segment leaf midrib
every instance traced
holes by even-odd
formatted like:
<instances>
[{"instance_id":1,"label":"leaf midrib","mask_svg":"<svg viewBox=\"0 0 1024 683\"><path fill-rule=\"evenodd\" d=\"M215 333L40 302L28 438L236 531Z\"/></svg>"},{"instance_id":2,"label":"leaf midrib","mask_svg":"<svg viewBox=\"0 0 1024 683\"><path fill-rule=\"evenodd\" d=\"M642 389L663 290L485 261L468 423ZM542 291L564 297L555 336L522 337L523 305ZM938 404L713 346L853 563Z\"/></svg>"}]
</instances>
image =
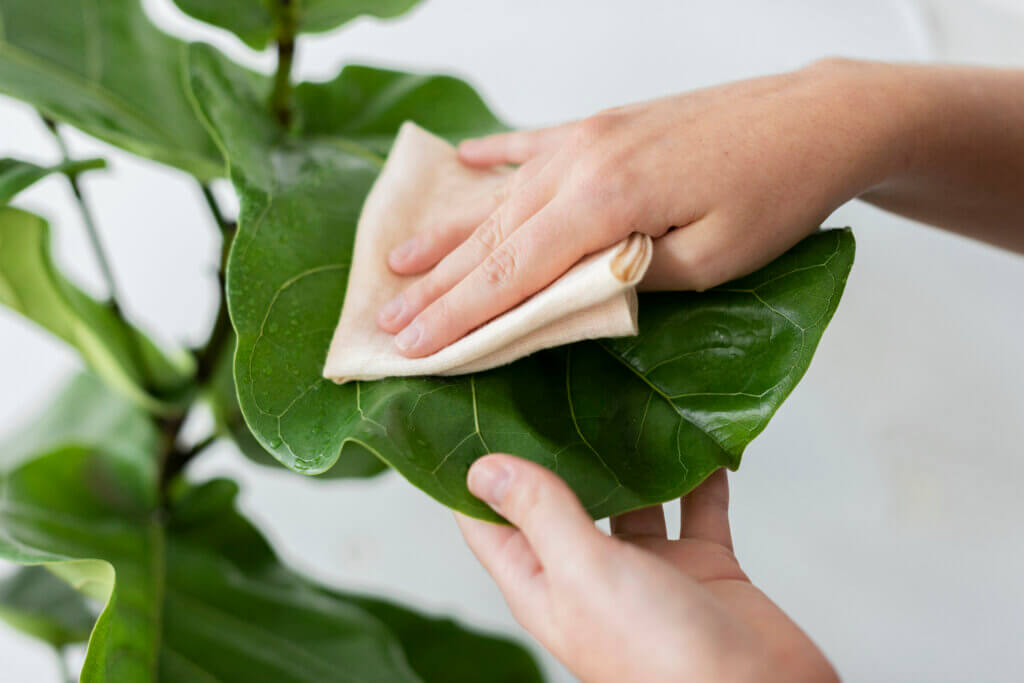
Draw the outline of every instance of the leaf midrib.
<instances>
[{"instance_id":1,"label":"leaf midrib","mask_svg":"<svg viewBox=\"0 0 1024 683\"><path fill-rule=\"evenodd\" d=\"M726 448L716 436L709 432L687 415L675 404L664 390L642 373L624 358L607 347L604 342L597 340L597 345L630 371L654 392L658 394L673 410L680 418L690 424L713 441L722 451L733 457L739 455Z\"/></svg>"}]
</instances>

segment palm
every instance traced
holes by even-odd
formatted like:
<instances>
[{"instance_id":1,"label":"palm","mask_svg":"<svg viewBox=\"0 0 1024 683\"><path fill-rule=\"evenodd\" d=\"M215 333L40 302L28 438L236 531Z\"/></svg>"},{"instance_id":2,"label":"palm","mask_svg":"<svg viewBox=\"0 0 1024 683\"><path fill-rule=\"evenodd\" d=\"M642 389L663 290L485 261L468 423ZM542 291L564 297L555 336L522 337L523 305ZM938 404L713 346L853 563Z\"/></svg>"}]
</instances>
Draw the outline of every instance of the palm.
<instances>
[{"instance_id":1,"label":"palm","mask_svg":"<svg viewBox=\"0 0 1024 683\"><path fill-rule=\"evenodd\" d=\"M662 506L640 509L612 519L612 535L625 544L641 550L648 560L657 558L665 569L670 568L679 574L674 578L695 592L709 595L732 623L750 630L772 660L789 662L810 675L797 677L814 681L833 672L815 646L787 615L753 584L742 569L733 550L727 514L728 497L725 473L720 471L681 502L682 516L679 541L668 539Z\"/></svg>"}]
</instances>

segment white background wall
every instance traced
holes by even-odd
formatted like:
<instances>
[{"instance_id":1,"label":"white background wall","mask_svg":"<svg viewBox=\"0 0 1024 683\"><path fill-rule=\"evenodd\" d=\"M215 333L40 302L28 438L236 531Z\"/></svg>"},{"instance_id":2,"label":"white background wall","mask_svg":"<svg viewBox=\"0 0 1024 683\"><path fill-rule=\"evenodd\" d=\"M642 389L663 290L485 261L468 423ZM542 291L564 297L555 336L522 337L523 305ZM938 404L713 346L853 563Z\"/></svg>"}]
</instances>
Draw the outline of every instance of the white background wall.
<instances>
[{"instance_id":1,"label":"white background wall","mask_svg":"<svg viewBox=\"0 0 1024 683\"><path fill-rule=\"evenodd\" d=\"M848 680L1008 681L1020 678L1024 626L1024 506L1023 399L1024 259L885 215L858 202L840 208L829 224L855 226L859 252L847 294L806 378L763 435L749 448L743 467L732 479L736 550L748 573L812 635ZM350 60L454 72L471 79L506 120L527 127L582 116L608 106L802 65L829 54L896 60L942 58L1024 65L1024 13L1011 14L1019 0L948 0L920 5L882 0L720 0L713 2L578 0L429 0L405 18L387 23L361 20L339 33L305 40L299 60L299 75L322 80ZM319 579L378 592L521 636L493 585L465 548L448 512L395 475L358 483L320 482L252 466L226 446L197 466L195 476L228 474L243 481L243 503L289 562ZM163 339L192 344L201 339L213 312L215 239L195 186L184 176L75 135L74 152L108 156L114 169L86 180L133 317ZM22 321L0 310L0 434L34 411L77 363L71 352ZM63 266L96 292L102 291L66 186L56 177L27 192L19 203L53 219ZM53 145L28 107L0 97L0 154L53 160ZM0 626L0 656L5 681L56 681L56 668L47 648ZM165 0L145 2L158 23L185 36L211 40L252 65L270 67L270 55L253 55L224 33L193 25ZM553 680L572 679L548 658Z\"/></svg>"}]
</instances>

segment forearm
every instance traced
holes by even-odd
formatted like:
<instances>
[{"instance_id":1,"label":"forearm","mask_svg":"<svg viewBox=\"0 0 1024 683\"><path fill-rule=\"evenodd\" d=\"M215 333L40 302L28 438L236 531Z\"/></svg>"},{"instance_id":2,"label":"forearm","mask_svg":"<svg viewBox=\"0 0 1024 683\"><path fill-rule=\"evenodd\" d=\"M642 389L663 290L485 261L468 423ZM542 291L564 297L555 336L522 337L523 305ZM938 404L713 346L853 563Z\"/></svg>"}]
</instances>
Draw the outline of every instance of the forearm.
<instances>
[{"instance_id":1,"label":"forearm","mask_svg":"<svg viewBox=\"0 0 1024 683\"><path fill-rule=\"evenodd\" d=\"M887 210L1024 254L1024 70L942 66L925 66L836 63L832 68L864 71L849 75L863 84L873 78L885 89L894 124L899 127L886 176L861 195L862 199ZM869 77L867 70L877 70Z\"/></svg>"}]
</instances>

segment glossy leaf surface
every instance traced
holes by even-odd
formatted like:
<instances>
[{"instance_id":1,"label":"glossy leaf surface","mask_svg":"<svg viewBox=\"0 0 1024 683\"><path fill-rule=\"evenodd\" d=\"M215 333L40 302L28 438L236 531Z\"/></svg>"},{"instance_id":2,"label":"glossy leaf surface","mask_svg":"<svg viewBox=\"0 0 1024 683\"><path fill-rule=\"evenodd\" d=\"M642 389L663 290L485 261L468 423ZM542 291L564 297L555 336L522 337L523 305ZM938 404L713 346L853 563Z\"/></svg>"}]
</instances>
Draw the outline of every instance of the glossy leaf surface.
<instances>
[{"instance_id":1,"label":"glossy leaf surface","mask_svg":"<svg viewBox=\"0 0 1024 683\"><path fill-rule=\"evenodd\" d=\"M75 174L88 170L104 168L107 164L101 159L92 159L77 161L70 161L49 167L45 167L12 158L0 159L0 205L6 204L18 193L51 173L58 173Z\"/></svg>"},{"instance_id":2,"label":"glossy leaf surface","mask_svg":"<svg viewBox=\"0 0 1024 683\"><path fill-rule=\"evenodd\" d=\"M192 369L190 359L171 360L138 331L124 324L109 307L94 300L68 281L57 271L50 254L49 228L42 218L7 206L0 209L0 302L46 329L78 350L86 362L98 376L125 395L152 410L159 411L180 399L190 384Z\"/></svg>"},{"instance_id":3,"label":"glossy leaf surface","mask_svg":"<svg viewBox=\"0 0 1024 683\"><path fill-rule=\"evenodd\" d=\"M261 445L246 425L238 400L233 375L233 358L236 344L232 341L225 348L224 354L217 362L211 384L206 397L222 435L230 439L242 454L251 461L264 466L279 468L285 467ZM374 476L387 470L387 465L368 451L355 451L350 458L322 474L320 478L326 479Z\"/></svg>"},{"instance_id":4,"label":"glossy leaf surface","mask_svg":"<svg viewBox=\"0 0 1024 683\"><path fill-rule=\"evenodd\" d=\"M0 92L31 104L52 119L64 121L100 139L147 158L176 166L204 179L223 175L223 166L215 146L194 115L183 88L181 66L183 42L166 35L153 26L136 0L1 0L0 5Z\"/></svg>"},{"instance_id":5,"label":"glossy leaf surface","mask_svg":"<svg viewBox=\"0 0 1024 683\"><path fill-rule=\"evenodd\" d=\"M8 578L0 581L0 618L8 624L57 648L87 640L95 619L83 597L66 583L43 567L30 566L21 568Z\"/></svg>"},{"instance_id":6,"label":"glossy leaf surface","mask_svg":"<svg viewBox=\"0 0 1024 683\"><path fill-rule=\"evenodd\" d=\"M308 85L298 103L317 101L316 114L300 109L296 120L319 122L295 135L284 135L265 111L259 80L229 65L208 48L196 48L191 55L190 80L199 107L226 149L242 208L239 231L228 266L229 307L239 338L235 374L242 410L256 438L281 461L299 471L319 473L363 450L370 450L420 488L447 505L471 515L493 519L493 513L467 492L464 482L469 465L482 454L501 450L547 465L568 481L594 516L600 517L674 498L688 492L717 467L737 467L745 446L760 432L806 370L816 346L839 301L853 259L854 245L850 231L831 231L812 236L760 272L708 292L645 295L641 297L640 334L637 338L582 343L534 355L504 368L455 378L401 378L336 386L321 378L321 369L342 302L359 209L378 168L377 153L403 119L432 127L442 95L429 99L348 86L344 76L328 84ZM495 119L481 106L459 108L461 118L443 117L442 132L456 138L461 126L476 135ZM372 129L376 143L369 146L348 131ZM364 91L372 93L366 106L356 105Z\"/></svg>"},{"instance_id":7,"label":"glossy leaf surface","mask_svg":"<svg viewBox=\"0 0 1024 683\"><path fill-rule=\"evenodd\" d=\"M252 48L263 49L280 34L286 4L294 7L293 22L298 33L312 33L329 31L361 15L385 18L398 16L417 4L420 0L298 0L293 3L286 3L281 0L174 0L175 4L183 11L197 19L231 31Z\"/></svg>"},{"instance_id":8,"label":"glossy leaf surface","mask_svg":"<svg viewBox=\"0 0 1024 683\"><path fill-rule=\"evenodd\" d=\"M104 606L91 634L81 680L86 682L243 680L256 682L369 681L444 681L457 679L427 677L434 669L407 636L438 625L436 646L449 652L457 645L464 657L488 666L479 668L473 680L503 682L502 671L534 673L517 680L539 681L533 662L520 647L369 598L335 593L310 582L281 565L262 536L233 509L237 486L223 479L196 486L179 483L164 510L155 503L156 480L147 434L132 442L111 423L110 431L96 430L66 436L69 443L45 455L33 457L0 474L0 558L31 565L43 565ZM96 382L96 406L108 406L119 399ZM104 454L98 449L116 439L123 439L118 455ZM125 402L122 413L138 410Z\"/></svg>"}]
</instances>

